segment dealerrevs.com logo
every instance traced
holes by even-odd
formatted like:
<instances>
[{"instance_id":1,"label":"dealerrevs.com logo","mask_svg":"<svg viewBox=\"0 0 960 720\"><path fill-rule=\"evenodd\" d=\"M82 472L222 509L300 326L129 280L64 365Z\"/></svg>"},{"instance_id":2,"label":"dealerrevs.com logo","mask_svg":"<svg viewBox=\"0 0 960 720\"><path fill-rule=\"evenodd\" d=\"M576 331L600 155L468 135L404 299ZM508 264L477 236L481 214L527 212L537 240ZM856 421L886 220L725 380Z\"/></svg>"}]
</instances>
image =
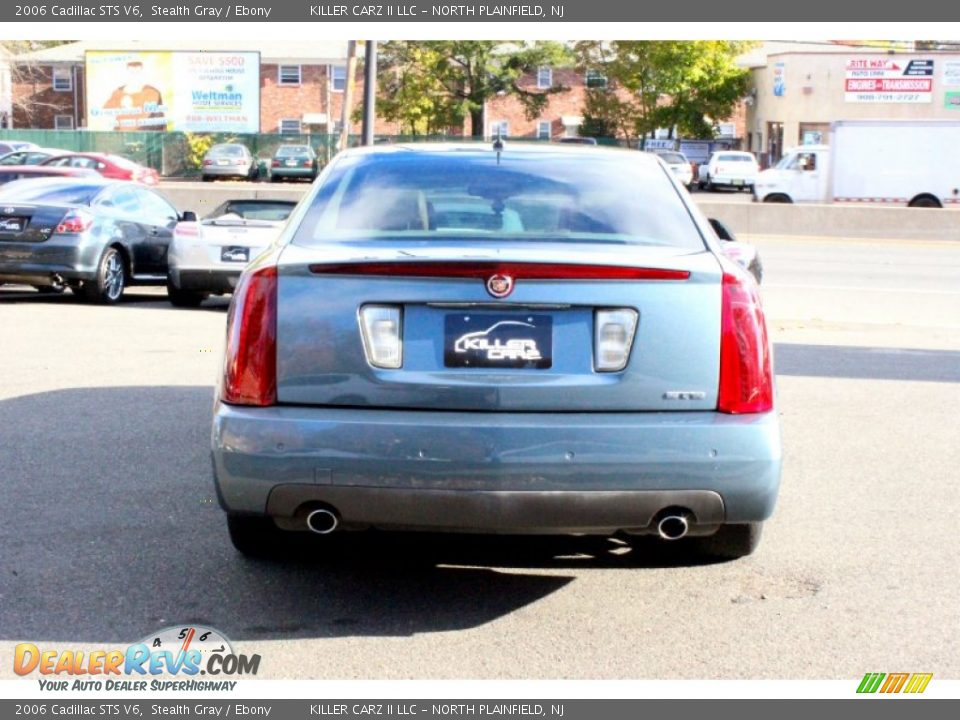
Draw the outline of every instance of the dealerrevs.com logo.
<instances>
[{"instance_id":1,"label":"dealerrevs.com logo","mask_svg":"<svg viewBox=\"0 0 960 720\"><path fill-rule=\"evenodd\" d=\"M194 626L169 626L125 648L111 648L88 651L43 648L31 643L21 643L16 646L14 656L14 673L24 677L36 673L45 677L37 678L41 690L145 691L150 690L185 691L202 691L233 690L238 682L226 678L257 675L261 655L236 654L227 636L211 627Z\"/></svg>"}]
</instances>

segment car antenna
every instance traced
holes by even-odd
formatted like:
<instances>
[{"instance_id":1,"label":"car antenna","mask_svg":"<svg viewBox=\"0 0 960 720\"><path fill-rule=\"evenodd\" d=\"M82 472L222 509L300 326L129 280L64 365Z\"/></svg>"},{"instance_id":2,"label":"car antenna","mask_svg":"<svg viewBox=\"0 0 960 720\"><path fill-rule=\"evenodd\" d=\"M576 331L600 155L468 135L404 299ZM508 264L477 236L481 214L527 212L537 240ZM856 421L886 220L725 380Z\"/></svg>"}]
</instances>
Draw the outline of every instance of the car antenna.
<instances>
[{"instance_id":1,"label":"car antenna","mask_svg":"<svg viewBox=\"0 0 960 720\"><path fill-rule=\"evenodd\" d=\"M497 154L497 165L500 165L501 154L504 149L504 144L502 136L502 129L498 127L497 135L493 143L493 148Z\"/></svg>"}]
</instances>

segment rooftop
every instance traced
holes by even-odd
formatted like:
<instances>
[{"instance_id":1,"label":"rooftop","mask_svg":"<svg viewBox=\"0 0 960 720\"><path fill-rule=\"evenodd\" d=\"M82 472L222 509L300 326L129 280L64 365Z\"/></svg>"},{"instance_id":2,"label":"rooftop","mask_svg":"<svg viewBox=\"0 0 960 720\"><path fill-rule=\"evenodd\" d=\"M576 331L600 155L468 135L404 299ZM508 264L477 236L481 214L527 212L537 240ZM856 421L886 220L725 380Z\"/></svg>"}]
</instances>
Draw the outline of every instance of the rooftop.
<instances>
[{"instance_id":1,"label":"rooftop","mask_svg":"<svg viewBox=\"0 0 960 720\"><path fill-rule=\"evenodd\" d=\"M309 64L342 64L346 62L347 41L328 40L297 41L286 39L252 41L239 39L232 41L211 38L201 42L191 39L168 38L160 40L145 40L118 38L113 40L85 40L22 54L16 57L22 61L40 63L83 63L86 51L118 51L122 52L147 51L260 52L262 63ZM362 44L358 44L358 55L362 57Z\"/></svg>"}]
</instances>

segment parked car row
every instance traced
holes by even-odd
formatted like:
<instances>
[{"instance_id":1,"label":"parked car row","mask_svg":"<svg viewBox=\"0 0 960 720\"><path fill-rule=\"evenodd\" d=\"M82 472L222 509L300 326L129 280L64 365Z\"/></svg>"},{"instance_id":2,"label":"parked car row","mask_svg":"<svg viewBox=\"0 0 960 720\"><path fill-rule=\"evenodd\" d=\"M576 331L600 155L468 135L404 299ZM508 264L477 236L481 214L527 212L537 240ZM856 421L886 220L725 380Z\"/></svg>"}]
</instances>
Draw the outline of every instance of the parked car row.
<instances>
[{"instance_id":1,"label":"parked car row","mask_svg":"<svg viewBox=\"0 0 960 720\"><path fill-rule=\"evenodd\" d=\"M31 166L87 169L108 178L129 180L147 185L156 185L159 181L159 175L156 170L139 164L119 155L95 152L75 152L49 148L30 147L16 149L0 157L0 168L6 167Z\"/></svg>"},{"instance_id":2,"label":"parked car row","mask_svg":"<svg viewBox=\"0 0 960 720\"><path fill-rule=\"evenodd\" d=\"M201 163L201 177L203 181L211 181L220 178L243 179L247 180L268 179L273 182L289 179L305 179L311 181L315 179L319 171L319 165L316 153L309 145L295 144L279 146L265 169L261 170L260 162L245 145L238 143L225 143L212 146L205 154Z\"/></svg>"},{"instance_id":3,"label":"parked car row","mask_svg":"<svg viewBox=\"0 0 960 720\"><path fill-rule=\"evenodd\" d=\"M293 201L239 200L227 201L200 222L192 212L179 213L161 194L139 183L107 179L87 168L57 167L0 168L0 281L32 285L42 292L58 292L68 287L76 294L90 301L116 303L129 285L167 285L170 301L177 306L197 306L210 294L231 293L245 264L274 239L295 205ZM7 175L20 174L16 180L3 182ZM25 176L50 175L32 180Z\"/></svg>"}]
</instances>

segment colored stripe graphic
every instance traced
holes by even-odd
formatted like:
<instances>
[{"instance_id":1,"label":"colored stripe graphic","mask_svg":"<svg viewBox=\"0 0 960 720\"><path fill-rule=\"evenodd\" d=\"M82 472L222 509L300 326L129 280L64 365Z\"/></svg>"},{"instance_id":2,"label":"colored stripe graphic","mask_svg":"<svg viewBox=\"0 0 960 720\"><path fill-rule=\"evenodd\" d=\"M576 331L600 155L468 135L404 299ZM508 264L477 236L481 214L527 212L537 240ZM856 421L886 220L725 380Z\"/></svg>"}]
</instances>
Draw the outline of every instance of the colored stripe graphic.
<instances>
[{"instance_id":1,"label":"colored stripe graphic","mask_svg":"<svg viewBox=\"0 0 960 720\"><path fill-rule=\"evenodd\" d=\"M892 673L888 675L883 673L866 673L856 691L861 694L870 694L878 692L885 694L894 694L901 693L918 694L923 693L933 677L933 673Z\"/></svg>"},{"instance_id":2,"label":"colored stripe graphic","mask_svg":"<svg viewBox=\"0 0 960 720\"><path fill-rule=\"evenodd\" d=\"M875 693L879 687L881 682L886 675L883 673L866 673L861 683L856 692L859 693Z\"/></svg>"},{"instance_id":3,"label":"colored stripe graphic","mask_svg":"<svg viewBox=\"0 0 960 720\"><path fill-rule=\"evenodd\" d=\"M910 674L908 673L892 673L888 675L886 680L880 690L881 693L899 693L906 682Z\"/></svg>"},{"instance_id":4,"label":"colored stripe graphic","mask_svg":"<svg viewBox=\"0 0 960 720\"><path fill-rule=\"evenodd\" d=\"M914 673L903 692L906 693L923 693L932 678L933 674L931 673Z\"/></svg>"}]
</instances>

